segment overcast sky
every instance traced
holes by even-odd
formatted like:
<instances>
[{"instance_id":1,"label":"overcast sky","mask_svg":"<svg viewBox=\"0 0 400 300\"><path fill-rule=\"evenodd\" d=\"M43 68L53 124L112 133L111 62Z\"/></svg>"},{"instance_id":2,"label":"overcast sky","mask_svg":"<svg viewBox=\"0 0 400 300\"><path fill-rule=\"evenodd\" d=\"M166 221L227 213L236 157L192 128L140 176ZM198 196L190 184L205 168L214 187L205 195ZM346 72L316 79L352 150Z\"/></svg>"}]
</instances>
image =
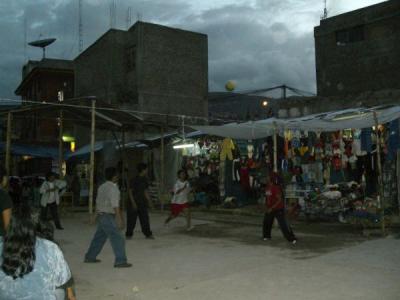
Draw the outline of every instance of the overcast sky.
<instances>
[{"instance_id":1,"label":"overcast sky","mask_svg":"<svg viewBox=\"0 0 400 300\"><path fill-rule=\"evenodd\" d=\"M131 7L133 24L141 15L141 20L184 29L196 31L207 34L209 41L209 83L210 91L221 91L228 80L236 80L238 90L248 90L272 87L283 83L304 90L312 92L316 91L313 28L318 24L323 11L323 0L115 0L117 5L116 14L117 19L116 28L127 29L127 7ZM27 59L41 59L41 50L24 45L25 22L27 42L41 38L54 37L58 40L47 50L47 57L53 58L72 59L78 54L78 0L0 0L0 98L18 98L13 94L21 79L21 67ZM83 0L83 27L84 49L92 43L110 27L110 4L113 0ZM331 16L381 2L383 0L328 0L328 11Z\"/></svg>"}]
</instances>

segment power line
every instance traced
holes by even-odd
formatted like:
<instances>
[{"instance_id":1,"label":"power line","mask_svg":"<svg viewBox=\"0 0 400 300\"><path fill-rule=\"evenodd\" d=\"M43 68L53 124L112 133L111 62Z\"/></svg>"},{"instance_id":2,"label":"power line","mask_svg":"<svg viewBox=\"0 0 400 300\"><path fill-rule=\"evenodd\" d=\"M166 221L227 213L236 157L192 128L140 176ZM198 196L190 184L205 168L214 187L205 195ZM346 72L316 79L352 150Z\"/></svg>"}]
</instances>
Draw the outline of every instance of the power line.
<instances>
[{"instance_id":1,"label":"power line","mask_svg":"<svg viewBox=\"0 0 400 300\"><path fill-rule=\"evenodd\" d=\"M194 119L204 121L219 121L228 122L226 121L233 122L243 122L243 120L234 119L216 118L211 118L199 116L186 115L180 114L169 114L145 111L124 109L111 108L101 107L96 107L96 110L100 111L119 112L134 114L152 115L157 116L174 117L184 119ZM77 108L90 110L93 108L89 105L84 105L78 104L80 105L69 104L63 103L39 101L27 100L19 100L4 98L0 98L0 103L3 101L12 102L20 104L24 103L29 104L33 104L45 106L66 107ZM82 100L88 99L91 97L81 97L77 98L64 99L65 101L72 100L77 100L81 99Z\"/></svg>"}]
</instances>

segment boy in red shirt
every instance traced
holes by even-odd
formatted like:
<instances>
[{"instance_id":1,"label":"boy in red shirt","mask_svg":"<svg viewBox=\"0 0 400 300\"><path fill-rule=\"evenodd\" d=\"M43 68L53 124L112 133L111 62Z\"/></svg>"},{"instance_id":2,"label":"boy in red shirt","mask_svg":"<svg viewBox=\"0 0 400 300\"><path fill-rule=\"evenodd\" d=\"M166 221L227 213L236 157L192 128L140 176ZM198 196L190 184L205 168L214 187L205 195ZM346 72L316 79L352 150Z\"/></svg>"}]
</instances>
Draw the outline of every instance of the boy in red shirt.
<instances>
[{"instance_id":1,"label":"boy in red shirt","mask_svg":"<svg viewBox=\"0 0 400 300\"><path fill-rule=\"evenodd\" d=\"M273 173L267 184L266 191L266 212L264 217L263 228L263 237L265 241L271 239L271 231L274 219L277 219L281 230L286 239L294 245L297 243L297 239L294 234L292 230L288 224L285 218L284 205L283 195L281 186L279 182L279 178L277 174Z\"/></svg>"}]
</instances>

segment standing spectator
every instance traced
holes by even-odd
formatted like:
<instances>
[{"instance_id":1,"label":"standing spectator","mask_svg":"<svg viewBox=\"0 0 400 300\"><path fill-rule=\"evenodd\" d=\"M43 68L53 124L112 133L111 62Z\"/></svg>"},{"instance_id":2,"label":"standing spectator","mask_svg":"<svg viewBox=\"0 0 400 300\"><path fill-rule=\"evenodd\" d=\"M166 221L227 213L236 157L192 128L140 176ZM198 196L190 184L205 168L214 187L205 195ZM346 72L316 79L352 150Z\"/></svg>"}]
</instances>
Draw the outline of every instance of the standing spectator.
<instances>
[{"instance_id":1,"label":"standing spectator","mask_svg":"<svg viewBox=\"0 0 400 300\"><path fill-rule=\"evenodd\" d=\"M11 198L5 189L6 189L8 181L8 176L7 178L6 170L2 167L0 165L0 236L3 236L10 222L12 209L12 202Z\"/></svg>"},{"instance_id":2,"label":"standing spectator","mask_svg":"<svg viewBox=\"0 0 400 300\"><path fill-rule=\"evenodd\" d=\"M119 268L125 268L133 266L129 263L127 263L127 259L125 251L125 241L120 231L124 226L120 206L120 192L117 185L119 179L118 177L116 168L110 167L105 170L105 176L106 182L101 185L98 190L96 202L97 218L97 229L85 257L84 263L97 263L101 261L97 259L97 257L109 237L115 257L114 267Z\"/></svg>"},{"instance_id":3,"label":"standing spectator","mask_svg":"<svg viewBox=\"0 0 400 300\"><path fill-rule=\"evenodd\" d=\"M68 282L71 276L69 268L60 249L54 243L36 236L35 226L30 213L29 207L24 203L20 203L13 211L11 221L4 239L0 239L0 299L16 300L23 299L36 299L57 300L57 288ZM74 297L69 297L70 300L75 299Z\"/></svg>"},{"instance_id":4,"label":"standing spectator","mask_svg":"<svg viewBox=\"0 0 400 300\"><path fill-rule=\"evenodd\" d=\"M187 172L181 169L178 173L178 179L174 186L173 197L171 203L171 212L168 218L166 219L165 224L168 224L171 220L176 218L182 211L186 215L187 227L188 232L194 228L191 225L191 215L188 198L188 194L190 193L191 189L190 185L187 179L188 177Z\"/></svg>"},{"instance_id":5,"label":"standing spectator","mask_svg":"<svg viewBox=\"0 0 400 300\"><path fill-rule=\"evenodd\" d=\"M266 191L266 212L264 217L263 228L263 237L265 241L271 239L271 233L273 222L275 218L277 219L281 230L286 239L294 245L297 243L297 239L294 234L292 230L288 224L285 218L284 204L282 188L280 184L279 177L276 173L273 173L269 179L267 184Z\"/></svg>"},{"instance_id":6,"label":"standing spectator","mask_svg":"<svg viewBox=\"0 0 400 300\"><path fill-rule=\"evenodd\" d=\"M58 206L60 202L60 197L59 192L66 187L66 183L60 180L56 180L55 174L53 172L49 172L46 176L46 181L44 181L40 189L41 199L41 219L46 220L47 218L47 212L48 208L50 209L52 216L54 222L57 229L62 230L64 229L61 225L58 212Z\"/></svg>"},{"instance_id":7,"label":"standing spectator","mask_svg":"<svg viewBox=\"0 0 400 300\"><path fill-rule=\"evenodd\" d=\"M148 169L146 164L142 163L137 165L138 176L134 178L131 184L128 192L129 194L129 199L127 207L127 219L126 238L128 239L132 238L135 227L136 226L137 218L139 218L140 223L142 232L147 239L154 239L152 232L150 228L150 224L148 210L152 205L150 196L148 190L149 186L147 178L147 173Z\"/></svg>"}]
</instances>

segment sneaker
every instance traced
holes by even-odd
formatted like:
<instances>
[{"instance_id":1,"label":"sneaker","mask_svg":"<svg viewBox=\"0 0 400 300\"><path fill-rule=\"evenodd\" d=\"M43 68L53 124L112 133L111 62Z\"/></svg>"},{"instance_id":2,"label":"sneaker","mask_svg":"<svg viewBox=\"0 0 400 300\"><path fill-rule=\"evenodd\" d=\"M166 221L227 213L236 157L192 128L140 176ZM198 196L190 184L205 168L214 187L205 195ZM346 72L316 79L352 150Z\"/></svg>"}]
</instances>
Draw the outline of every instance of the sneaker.
<instances>
[{"instance_id":1,"label":"sneaker","mask_svg":"<svg viewBox=\"0 0 400 300\"><path fill-rule=\"evenodd\" d=\"M146 239L154 240L155 239L153 235L149 235L151 236L146 236Z\"/></svg>"},{"instance_id":2,"label":"sneaker","mask_svg":"<svg viewBox=\"0 0 400 300\"><path fill-rule=\"evenodd\" d=\"M187 228L186 231L189 232L193 230L194 228L194 226L191 226Z\"/></svg>"},{"instance_id":3,"label":"sneaker","mask_svg":"<svg viewBox=\"0 0 400 300\"><path fill-rule=\"evenodd\" d=\"M56 229L60 230L64 230L65 229L61 226L56 226Z\"/></svg>"},{"instance_id":4,"label":"sneaker","mask_svg":"<svg viewBox=\"0 0 400 300\"><path fill-rule=\"evenodd\" d=\"M267 241L271 240L271 238L263 238L263 241Z\"/></svg>"},{"instance_id":5,"label":"sneaker","mask_svg":"<svg viewBox=\"0 0 400 300\"><path fill-rule=\"evenodd\" d=\"M119 264L115 264L114 267L115 268L128 268L132 267L132 264L128 263L123 263Z\"/></svg>"},{"instance_id":6,"label":"sneaker","mask_svg":"<svg viewBox=\"0 0 400 300\"><path fill-rule=\"evenodd\" d=\"M297 243L297 239L295 239L292 241L292 245L296 245Z\"/></svg>"},{"instance_id":7,"label":"sneaker","mask_svg":"<svg viewBox=\"0 0 400 300\"><path fill-rule=\"evenodd\" d=\"M102 261L98 259L96 259L93 260L85 258L84 263L99 263Z\"/></svg>"}]
</instances>

